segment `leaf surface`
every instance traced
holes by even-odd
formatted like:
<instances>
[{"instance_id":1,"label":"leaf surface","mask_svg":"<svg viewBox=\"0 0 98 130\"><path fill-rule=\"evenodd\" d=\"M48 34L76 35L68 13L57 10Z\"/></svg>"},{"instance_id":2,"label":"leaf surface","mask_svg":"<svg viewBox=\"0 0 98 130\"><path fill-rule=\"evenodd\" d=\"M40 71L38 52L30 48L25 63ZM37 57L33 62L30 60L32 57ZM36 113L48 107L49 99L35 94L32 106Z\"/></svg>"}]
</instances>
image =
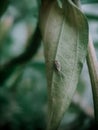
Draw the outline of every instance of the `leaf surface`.
<instances>
[{"instance_id":1,"label":"leaf surface","mask_svg":"<svg viewBox=\"0 0 98 130\"><path fill-rule=\"evenodd\" d=\"M55 130L57 129L64 114L67 109L71 103L72 97L76 89L81 70L82 70L83 64L85 61L86 56L87 52L88 38L88 25L87 21L85 17L82 13L77 7L71 0L67 0L63 1L63 6L61 9L58 5L57 1L55 0L51 2L46 4L45 5L41 10L40 21L40 26L43 38L45 54L46 66L47 71L48 91L48 102L49 100L48 109L48 130Z\"/></svg>"}]
</instances>

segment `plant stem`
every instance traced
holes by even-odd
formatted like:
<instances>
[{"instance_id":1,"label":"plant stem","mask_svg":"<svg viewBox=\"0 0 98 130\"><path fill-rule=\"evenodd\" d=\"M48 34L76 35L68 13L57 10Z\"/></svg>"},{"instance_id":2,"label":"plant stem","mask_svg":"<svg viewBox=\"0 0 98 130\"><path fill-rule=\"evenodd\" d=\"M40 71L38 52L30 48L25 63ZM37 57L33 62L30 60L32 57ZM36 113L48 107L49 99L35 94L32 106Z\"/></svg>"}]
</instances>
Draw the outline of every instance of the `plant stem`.
<instances>
[{"instance_id":1,"label":"plant stem","mask_svg":"<svg viewBox=\"0 0 98 130\"><path fill-rule=\"evenodd\" d=\"M98 64L96 55L93 43L91 39L89 41L88 47L87 62L89 72L90 76L91 83L92 87L93 97L94 105L94 109L96 122L98 125Z\"/></svg>"},{"instance_id":2,"label":"plant stem","mask_svg":"<svg viewBox=\"0 0 98 130\"><path fill-rule=\"evenodd\" d=\"M34 33L33 35L32 33L32 35L27 44L28 44L28 45L23 53L16 57L15 57L6 63L2 65L0 65L0 85L3 85L5 81L12 73L15 69L17 67L24 64L30 60L34 55L35 57L35 55L38 50L40 46L41 40L41 38L42 40L40 31L39 26L39 24L38 24Z\"/></svg>"}]
</instances>

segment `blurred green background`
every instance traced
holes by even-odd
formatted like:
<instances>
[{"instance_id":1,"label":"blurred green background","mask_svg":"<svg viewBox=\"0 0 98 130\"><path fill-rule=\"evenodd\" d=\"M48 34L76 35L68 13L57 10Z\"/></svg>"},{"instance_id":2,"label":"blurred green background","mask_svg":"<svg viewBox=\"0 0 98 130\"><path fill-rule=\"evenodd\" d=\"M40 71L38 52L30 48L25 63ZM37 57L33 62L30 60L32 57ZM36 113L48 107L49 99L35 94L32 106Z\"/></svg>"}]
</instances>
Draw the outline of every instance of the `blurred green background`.
<instances>
[{"instance_id":1,"label":"blurred green background","mask_svg":"<svg viewBox=\"0 0 98 130\"><path fill-rule=\"evenodd\" d=\"M47 122L47 91L46 74L44 57L43 50L43 44L41 44L41 38L40 33L38 28L37 28L40 4L40 0L10 0L9 4L7 9L3 15L0 19L0 130L45 130ZM69 109L66 113L64 117L60 126L59 130L95 130L94 115L93 104L92 93L88 71L86 63L85 63L76 92L73 98L72 103ZM94 1L91 0L92 4L86 2L89 2L89 0L86 1L82 0L82 9L88 19L90 31L91 35L93 39L96 51L98 57L98 3L95 4ZM36 38L35 34L38 34Z\"/></svg>"}]
</instances>

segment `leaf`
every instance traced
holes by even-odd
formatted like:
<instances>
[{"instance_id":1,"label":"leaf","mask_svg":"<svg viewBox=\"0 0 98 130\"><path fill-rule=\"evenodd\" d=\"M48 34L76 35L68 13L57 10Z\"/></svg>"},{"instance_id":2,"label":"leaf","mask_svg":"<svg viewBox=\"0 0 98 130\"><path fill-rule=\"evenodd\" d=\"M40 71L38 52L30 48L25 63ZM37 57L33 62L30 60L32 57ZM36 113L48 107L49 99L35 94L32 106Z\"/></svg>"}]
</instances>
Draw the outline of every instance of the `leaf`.
<instances>
[{"instance_id":1,"label":"leaf","mask_svg":"<svg viewBox=\"0 0 98 130\"><path fill-rule=\"evenodd\" d=\"M49 100L48 107L48 130L56 130L58 127L63 116L65 112L68 108L70 104L77 85L81 70L86 57L87 52L88 38L88 25L87 21L85 17L72 1L68 0L64 1L63 4L63 8L60 8L56 0L53 1L42 6L40 17L40 26L43 38L45 54L46 66L47 71L48 91L48 102Z\"/></svg>"},{"instance_id":2,"label":"leaf","mask_svg":"<svg viewBox=\"0 0 98 130\"><path fill-rule=\"evenodd\" d=\"M84 4L94 3L98 3L98 0L81 0L81 3Z\"/></svg>"}]
</instances>

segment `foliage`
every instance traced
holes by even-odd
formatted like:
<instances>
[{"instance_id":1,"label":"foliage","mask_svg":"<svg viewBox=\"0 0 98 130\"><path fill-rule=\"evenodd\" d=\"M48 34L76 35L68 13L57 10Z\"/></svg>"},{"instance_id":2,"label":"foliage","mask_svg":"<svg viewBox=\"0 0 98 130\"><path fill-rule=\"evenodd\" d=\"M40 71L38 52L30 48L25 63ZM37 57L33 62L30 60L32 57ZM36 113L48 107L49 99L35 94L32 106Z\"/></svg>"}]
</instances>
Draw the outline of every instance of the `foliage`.
<instances>
[{"instance_id":1,"label":"foliage","mask_svg":"<svg viewBox=\"0 0 98 130\"><path fill-rule=\"evenodd\" d=\"M41 36L40 31L38 25L40 24L38 23L41 1L37 0L22 0L20 3L20 0L15 1L13 0L9 0L8 3L2 0L0 2L0 130L6 129L9 130L23 129L26 130L42 130L46 129L47 119L47 96L46 69L45 62L43 54L43 45L44 44L40 45L41 40ZM80 77L79 83L71 104L64 117L62 121L59 130L71 130L75 129L80 130L84 130L97 129L95 126L93 110L93 105L91 87L87 67L88 66L84 65L82 73ZM98 36L97 38L98 32L98 23L97 25L98 19L97 10L95 2L98 2L97 0L81 0L83 10L88 19L91 35L92 33L97 54L98 54ZM55 72L59 71L59 68L54 68L57 69ZM81 53L85 54L85 49ZM54 28L52 27L48 26L49 29ZM48 48L46 53L48 53L49 46ZM92 10L95 10L94 14ZM55 35L52 32L51 35ZM67 35L64 33L64 37ZM60 53L64 53L61 50ZM48 78L51 78L50 74ZM52 21L50 20L50 21L52 25ZM76 34L71 34L72 36ZM73 59L75 58L73 55ZM67 48L62 48L65 49Z\"/></svg>"},{"instance_id":2,"label":"foliage","mask_svg":"<svg viewBox=\"0 0 98 130\"><path fill-rule=\"evenodd\" d=\"M87 52L88 40L88 26L87 21L84 16L80 11L80 10L75 7L71 2L64 1L62 7L63 5L62 9L59 7L57 1L54 1L50 3L52 4L47 3L47 9L43 6L41 14L41 20L40 24L42 32L44 45L46 63L47 71L48 88L49 102L49 120L48 129L51 130L55 130L58 126L62 117L67 109L72 99L74 92L75 92L79 77L81 71L86 57ZM70 12L68 13L65 12ZM55 32L54 30L55 27Z\"/></svg>"}]
</instances>

